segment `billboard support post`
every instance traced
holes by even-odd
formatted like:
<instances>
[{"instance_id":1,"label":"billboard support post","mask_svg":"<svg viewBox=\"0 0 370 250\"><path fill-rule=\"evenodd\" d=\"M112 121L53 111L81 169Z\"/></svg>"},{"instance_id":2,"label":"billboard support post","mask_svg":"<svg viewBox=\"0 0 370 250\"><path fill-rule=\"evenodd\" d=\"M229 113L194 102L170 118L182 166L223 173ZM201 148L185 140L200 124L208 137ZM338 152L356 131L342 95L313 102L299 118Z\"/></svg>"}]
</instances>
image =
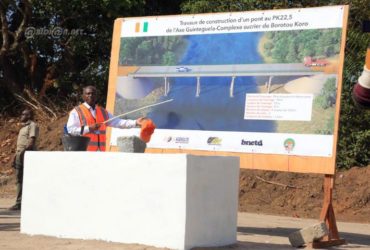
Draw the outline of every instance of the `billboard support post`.
<instances>
[{"instance_id":1,"label":"billboard support post","mask_svg":"<svg viewBox=\"0 0 370 250\"><path fill-rule=\"evenodd\" d=\"M328 235L324 236L321 240L313 242L311 248L323 248L331 246L335 246L339 245L346 244L345 240L340 238L337 227L336 222L332 201L332 197L334 185L334 175L325 175L324 180L324 198L322 210L320 216L320 221L325 222L329 231Z\"/></svg>"}]
</instances>

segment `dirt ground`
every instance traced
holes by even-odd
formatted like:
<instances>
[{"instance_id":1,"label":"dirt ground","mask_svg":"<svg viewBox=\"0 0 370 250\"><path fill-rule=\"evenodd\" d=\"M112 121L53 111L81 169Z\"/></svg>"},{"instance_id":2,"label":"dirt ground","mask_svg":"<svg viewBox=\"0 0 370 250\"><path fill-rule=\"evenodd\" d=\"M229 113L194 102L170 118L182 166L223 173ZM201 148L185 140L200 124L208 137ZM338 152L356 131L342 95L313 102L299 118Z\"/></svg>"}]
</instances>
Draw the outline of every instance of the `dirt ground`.
<instances>
[{"instance_id":1,"label":"dirt ground","mask_svg":"<svg viewBox=\"0 0 370 250\"><path fill-rule=\"evenodd\" d=\"M298 218L311 218L318 219L322 207L323 197L323 184L324 176L317 174L307 174L250 170L241 170L240 175L239 210L241 212L258 213L288 216ZM370 223L370 165L367 167L353 167L349 170L336 172L335 187L333 195L334 208L336 217L338 221ZM11 166L12 158L15 151L16 138L19 128L16 118L8 118L0 117L0 168L0 198L6 198L13 197L15 192L14 177L12 173ZM66 115L52 122L38 118L41 130L41 135L39 143L39 150L50 151L63 150L61 142L63 127L67 119Z\"/></svg>"},{"instance_id":2,"label":"dirt ground","mask_svg":"<svg viewBox=\"0 0 370 250\"><path fill-rule=\"evenodd\" d=\"M114 249L127 250L170 250L167 248L158 248L137 244L128 244L91 240L64 239L60 238L38 235L30 235L19 233L20 227L20 213L6 210L13 202L14 198L0 198L0 249L13 250L45 250L49 249L58 250L62 250L66 249L73 250L110 250ZM272 249L279 250L284 250L295 249L289 244L288 235L293 232L317 223L317 220L286 217L259 214L245 213L238 213L237 242L236 244L229 246L213 248L198 247L191 250L249 250L247 249L260 250ZM341 222L337 223L341 238L346 240L347 244L334 247L330 250L358 249L361 250L370 249L370 240L368 232L370 232L370 224L346 223Z\"/></svg>"}]
</instances>

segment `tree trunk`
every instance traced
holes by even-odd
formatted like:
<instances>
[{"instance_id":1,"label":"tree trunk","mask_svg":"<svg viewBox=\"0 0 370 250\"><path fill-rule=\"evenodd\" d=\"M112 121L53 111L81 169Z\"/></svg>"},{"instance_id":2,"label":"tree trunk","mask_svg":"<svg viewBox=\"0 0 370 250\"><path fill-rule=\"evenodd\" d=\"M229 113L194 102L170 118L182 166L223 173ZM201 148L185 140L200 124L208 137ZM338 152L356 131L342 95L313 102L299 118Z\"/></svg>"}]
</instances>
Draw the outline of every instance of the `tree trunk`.
<instances>
[{"instance_id":1,"label":"tree trunk","mask_svg":"<svg viewBox=\"0 0 370 250\"><path fill-rule=\"evenodd\" d=\"M17 81L17 78L14 70L10 61L6 55L0 55L0 66L2 67L3 71L3 82L5 86L11 93L15 94L19 94L23 91L23 87L21 83Z\"/></svg>"}]
</instances>

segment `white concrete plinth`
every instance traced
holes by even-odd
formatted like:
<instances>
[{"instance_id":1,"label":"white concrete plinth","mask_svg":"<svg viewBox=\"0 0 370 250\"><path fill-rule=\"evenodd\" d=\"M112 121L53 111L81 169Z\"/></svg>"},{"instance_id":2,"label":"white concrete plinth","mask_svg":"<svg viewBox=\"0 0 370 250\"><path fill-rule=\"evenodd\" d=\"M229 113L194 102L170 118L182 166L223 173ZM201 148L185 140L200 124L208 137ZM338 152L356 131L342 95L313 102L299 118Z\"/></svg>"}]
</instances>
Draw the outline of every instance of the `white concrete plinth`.
<instances>
[{"instance_id":1,"label":"white concrete plinth","mask_svg":"<svg viewBox=\"0 0 370 250\"><path fill-rule=\"evenodd\" d=\"M235 157L197 156L182 154L152 154L73 152L27 152L25 156L25 165L21 221L21 233L36 234L79 239L94 239L126 243L135 243L175 249L188 249L198 246L218 246L236 243L239 166L239 159Z\"/></svg>"}]
</instances>

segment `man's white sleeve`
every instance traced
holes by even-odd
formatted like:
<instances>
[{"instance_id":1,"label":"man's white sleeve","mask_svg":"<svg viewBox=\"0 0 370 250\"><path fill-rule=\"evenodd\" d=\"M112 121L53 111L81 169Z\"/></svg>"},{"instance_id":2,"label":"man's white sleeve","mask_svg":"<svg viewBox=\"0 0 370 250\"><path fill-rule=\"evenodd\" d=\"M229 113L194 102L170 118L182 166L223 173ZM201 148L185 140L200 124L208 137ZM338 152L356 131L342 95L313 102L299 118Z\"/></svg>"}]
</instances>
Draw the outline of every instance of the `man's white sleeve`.
<instances>
[{"instance_id":1,"label":"man's white sleeve","mask_svg":"<svg viewBox=\"0 0 370 250\"><path fill-rule=\"evenodd\" d=\"M80 135L81 133L81 126L78 114L76 110L74 108L70 113L67 123L67 129L69 134L76 135ZM88 126L85 126L82 134L85 134L89 132L89 130Z\"/></svg>"},{"instance_id":2,"label":"man's white sleeve","mask_svg":"<svg viewBox=\"0 0 370 250\"><path fill-rule=\"evenodd\" d=\"M121 129L126 128L132 128L136 126L136 120L125 119L121 119L117 118L118 119L114 119L106 124L106 125L110 127L121 128ZM113 116L112 114L108 112L109 118L110 120Z\"/></svg>"}]
</instances>

